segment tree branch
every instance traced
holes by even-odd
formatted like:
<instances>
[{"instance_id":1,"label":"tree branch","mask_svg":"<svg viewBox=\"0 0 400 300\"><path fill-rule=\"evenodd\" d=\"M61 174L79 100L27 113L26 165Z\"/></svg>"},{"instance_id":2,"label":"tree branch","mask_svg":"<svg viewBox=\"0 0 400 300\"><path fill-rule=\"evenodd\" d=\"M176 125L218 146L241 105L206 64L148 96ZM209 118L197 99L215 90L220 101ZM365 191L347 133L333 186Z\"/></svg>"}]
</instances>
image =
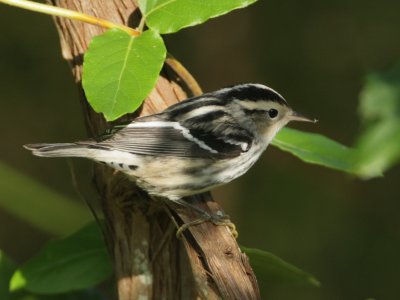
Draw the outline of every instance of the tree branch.
<instances>
[{"instance_id":1,"label":"tree branch","mask_svg":"<svg viewBox=\"0 0 400 300\"><path fill-rule=\"evenodd\" d=\"M101 197L103 211L107 227L106 239L114 263L117 280L119 300L138 299L144 296L148 299L260 299L257 283L246 256L240 250L235 240L227 227L206 223L191 227L185 232L182 240L175 238L176 228L171 216L180 224L198 218L196 214L184 207L169 208L161 201L150 199L148 195L136 187L122 175L104 166L96 164L94 181ZM101 115L94 112L85 99L81 84L82 58L92 37L103 32L102 28L67 19L55 18L60 37L63 55L70 63L72 71L82 95L81 102L87 129L90 136L97 136L110 126ZM139 112L119 119L116 123L129 121L135 117L159 112L180 100L199 92L197 83L177 68L172 68L166 64L155 88L148 97ZM74 10L113 22L136 27L140 21L140 14L132 0L47 0L54 5ZM187 200L204 210L214 213L221 210L218 204L212 200L211 195L207 193Z\"/></svg>"}]
</instances>

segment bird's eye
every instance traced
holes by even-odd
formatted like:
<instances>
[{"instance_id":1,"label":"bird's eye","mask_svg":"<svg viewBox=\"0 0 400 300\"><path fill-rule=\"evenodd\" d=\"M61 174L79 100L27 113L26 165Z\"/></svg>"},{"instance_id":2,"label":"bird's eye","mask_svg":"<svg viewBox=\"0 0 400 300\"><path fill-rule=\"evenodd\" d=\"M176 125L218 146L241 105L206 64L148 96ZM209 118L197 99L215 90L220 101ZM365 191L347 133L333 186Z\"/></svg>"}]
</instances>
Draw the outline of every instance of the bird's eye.
<instances>
[{"instance_id":1,"label":"bird's eye","mask_svg":"<svg viewBox=\"0 0 400 300\"><path fill-rule=\"evenodd\" d=\"M274 109L270 109L268 112L269 117L272 119L276 118L278 115L278 110Z\"/></svg>"}]
</instances>

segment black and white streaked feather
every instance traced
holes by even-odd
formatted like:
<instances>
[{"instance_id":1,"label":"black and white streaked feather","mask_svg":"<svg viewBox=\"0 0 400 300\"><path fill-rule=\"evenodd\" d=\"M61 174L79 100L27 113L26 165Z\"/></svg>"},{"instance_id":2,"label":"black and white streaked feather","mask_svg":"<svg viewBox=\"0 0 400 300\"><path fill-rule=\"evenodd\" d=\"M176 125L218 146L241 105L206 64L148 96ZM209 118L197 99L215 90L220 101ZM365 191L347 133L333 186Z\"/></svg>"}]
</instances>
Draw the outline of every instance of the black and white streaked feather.
<instances>
[{"instance_id":1,"label":"black and white streaked feather","mask_svg":"<svg viewBox=\"0 0 400 300\"><path fill-rule=\"evenodd\" d=\"M125 127L99 141L94 140L65 144L42 144L26 145L36 156L60 157L65 156L86 157L106 164L125 173L151 194L172 199L176 199L208 190L215 186L226 183L243 174L251 167L265 149L277 131L289 121L289 116L292 111L283 97L272 89L260 84L242 84L194 97L171 106L161 113L136 119ZM275 110L277 117L267 117L270 110Z\"/></svg>"},{"instance_id":2,"label":"black and white streaked feather","mask_svg":"<svg viewBox=\"0 0 400 300\"><path fill-rule=\"evenodd\" d=\"M248 150L252 140L252 133L234 127L232 116L222 110L205 115L203 119L199 117L193 117L178 121L173 119L167 120L167 115L162 114L149 118L138 119L119 131L110 138L96 144L96 146L104 149L124 151L134 154L158 156L170 156L186 158L226 158L236 156L243 152ZM221 122L219 126L211 128L203 125L212 114L219 119L214 119L215 122Z\"/></svg>"},{"instance_id":3,"label":"black and white streaked feather","mask_svg":"<svg viewBox=\"0 0 400 300\"><path fill-rule=\"evenodd\" d=\"M229 88L221 90L217 93L210 93L175 104L162 113L148 117L139 118L118 132L112 137L95 145L106 149L119 150L136 154L160 156L173 156L191 158L222 158L235 157L250 149L254 136L249 129L237 126L238 121L229 111L229 104L236 100L245 100L245 94L251 102L260 99L267 99L287 105L283 97L272 90L258 85L242 85L233 90Z\"/></svg>"}]
</instances>

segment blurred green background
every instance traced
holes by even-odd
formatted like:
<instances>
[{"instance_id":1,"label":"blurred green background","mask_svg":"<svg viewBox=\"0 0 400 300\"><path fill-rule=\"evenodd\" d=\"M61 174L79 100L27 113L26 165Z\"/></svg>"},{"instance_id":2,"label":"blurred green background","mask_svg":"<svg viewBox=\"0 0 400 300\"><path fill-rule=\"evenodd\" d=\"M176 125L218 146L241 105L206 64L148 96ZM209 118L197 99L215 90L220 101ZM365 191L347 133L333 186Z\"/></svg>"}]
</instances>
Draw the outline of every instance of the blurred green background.
<instances>
[{"instance_id":1,"label":"blurred green background","mask_svg":"<svg viewBox=\"0 0 400 300\"><path fill-rule=\"evenodd\" d=\"M320 133L347 145L352 145L362 128L358 114L359 94L369 71L387 69L400 59L400 2L388 0L378 1L295 1L261 0L253 6L166 37L168 48L195 76L205 91L240 82L258 82L266 84L279 91L295 109L320 120L317 125L295 125L299 129ZM400 167L393 167L381 178L363 181L346 174L303 163L296 158L271 146L262 158L246 175L232 183L215 191L214 195L238 226L240 244L267 250L316 276L322 284L321 288L261 283L268 299L400 299L400 257L400 207L399 198ZM0 122L2 138L0 150L0 248L19 263L31 256L50 238L78 228L89 219L87 214L64 215L65 207L51 207L53 195L62 195L64 205L77 210L83 205L73 187L67 161L60 159L38 159L22 148L25 143L72 141L86 137L76 89L68 65L61 57L58 36L50 17L0 5ZM73 163L78 173L80 187L91 183L91 163L78 160ZM30 221L20 211L35 212L39 220ZM35 191L29 189L32 179L44 185ZM93 195L92 191L84 188L84 195ZM21 187L21 173L26 177Z\"/></svg>"}]
</instances>

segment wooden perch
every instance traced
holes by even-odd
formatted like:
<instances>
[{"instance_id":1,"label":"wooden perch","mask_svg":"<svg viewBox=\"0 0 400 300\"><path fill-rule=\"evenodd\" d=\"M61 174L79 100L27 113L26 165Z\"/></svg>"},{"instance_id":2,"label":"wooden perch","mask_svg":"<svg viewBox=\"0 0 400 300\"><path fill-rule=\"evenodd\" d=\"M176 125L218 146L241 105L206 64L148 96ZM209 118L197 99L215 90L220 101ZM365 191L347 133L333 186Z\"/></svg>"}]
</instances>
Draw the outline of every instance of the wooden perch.
<instances>
[{"instance_id":1,"label":"wooden perch","mask_svg":"<svg viewBox=\"0 0 400 300\"><path fill-rule=\"evenodd\" d=\"M96 165L94 181L101 197L101 203L107 227L106 239L115 268L119 300L147 299L260 299L259 292L255 277L245 254L241 252L235 239L228 228L224 226L217 226L208 222L192 227L185 231L184 236L181 240L176 238L176 227L170 215L180 224L199 217L186 207L177 207L168 213L164 202L150 199L147 194L136 187L121 174L101 165ZM82 95L81 100L86 126L90 136L95 136L104 132L109 126L102 116L94 112L86 101L81 84L82 58L92 37L103 32L103 28L67 19L55 18L60 37L63 56L70 63L74 77ZM126 122L136 117L159 112L172 104L195 94L193 86L184 84L184 80L166 64L155 88L147 98L140 111L117 121ZM126 24L135 27L140 22L140 14L132 0L47 0L50 4L74 10L122 24ZM192 204L200 208L214 213L222 209L207 193L188 199Z\"/></svg>"}]
</instances>

